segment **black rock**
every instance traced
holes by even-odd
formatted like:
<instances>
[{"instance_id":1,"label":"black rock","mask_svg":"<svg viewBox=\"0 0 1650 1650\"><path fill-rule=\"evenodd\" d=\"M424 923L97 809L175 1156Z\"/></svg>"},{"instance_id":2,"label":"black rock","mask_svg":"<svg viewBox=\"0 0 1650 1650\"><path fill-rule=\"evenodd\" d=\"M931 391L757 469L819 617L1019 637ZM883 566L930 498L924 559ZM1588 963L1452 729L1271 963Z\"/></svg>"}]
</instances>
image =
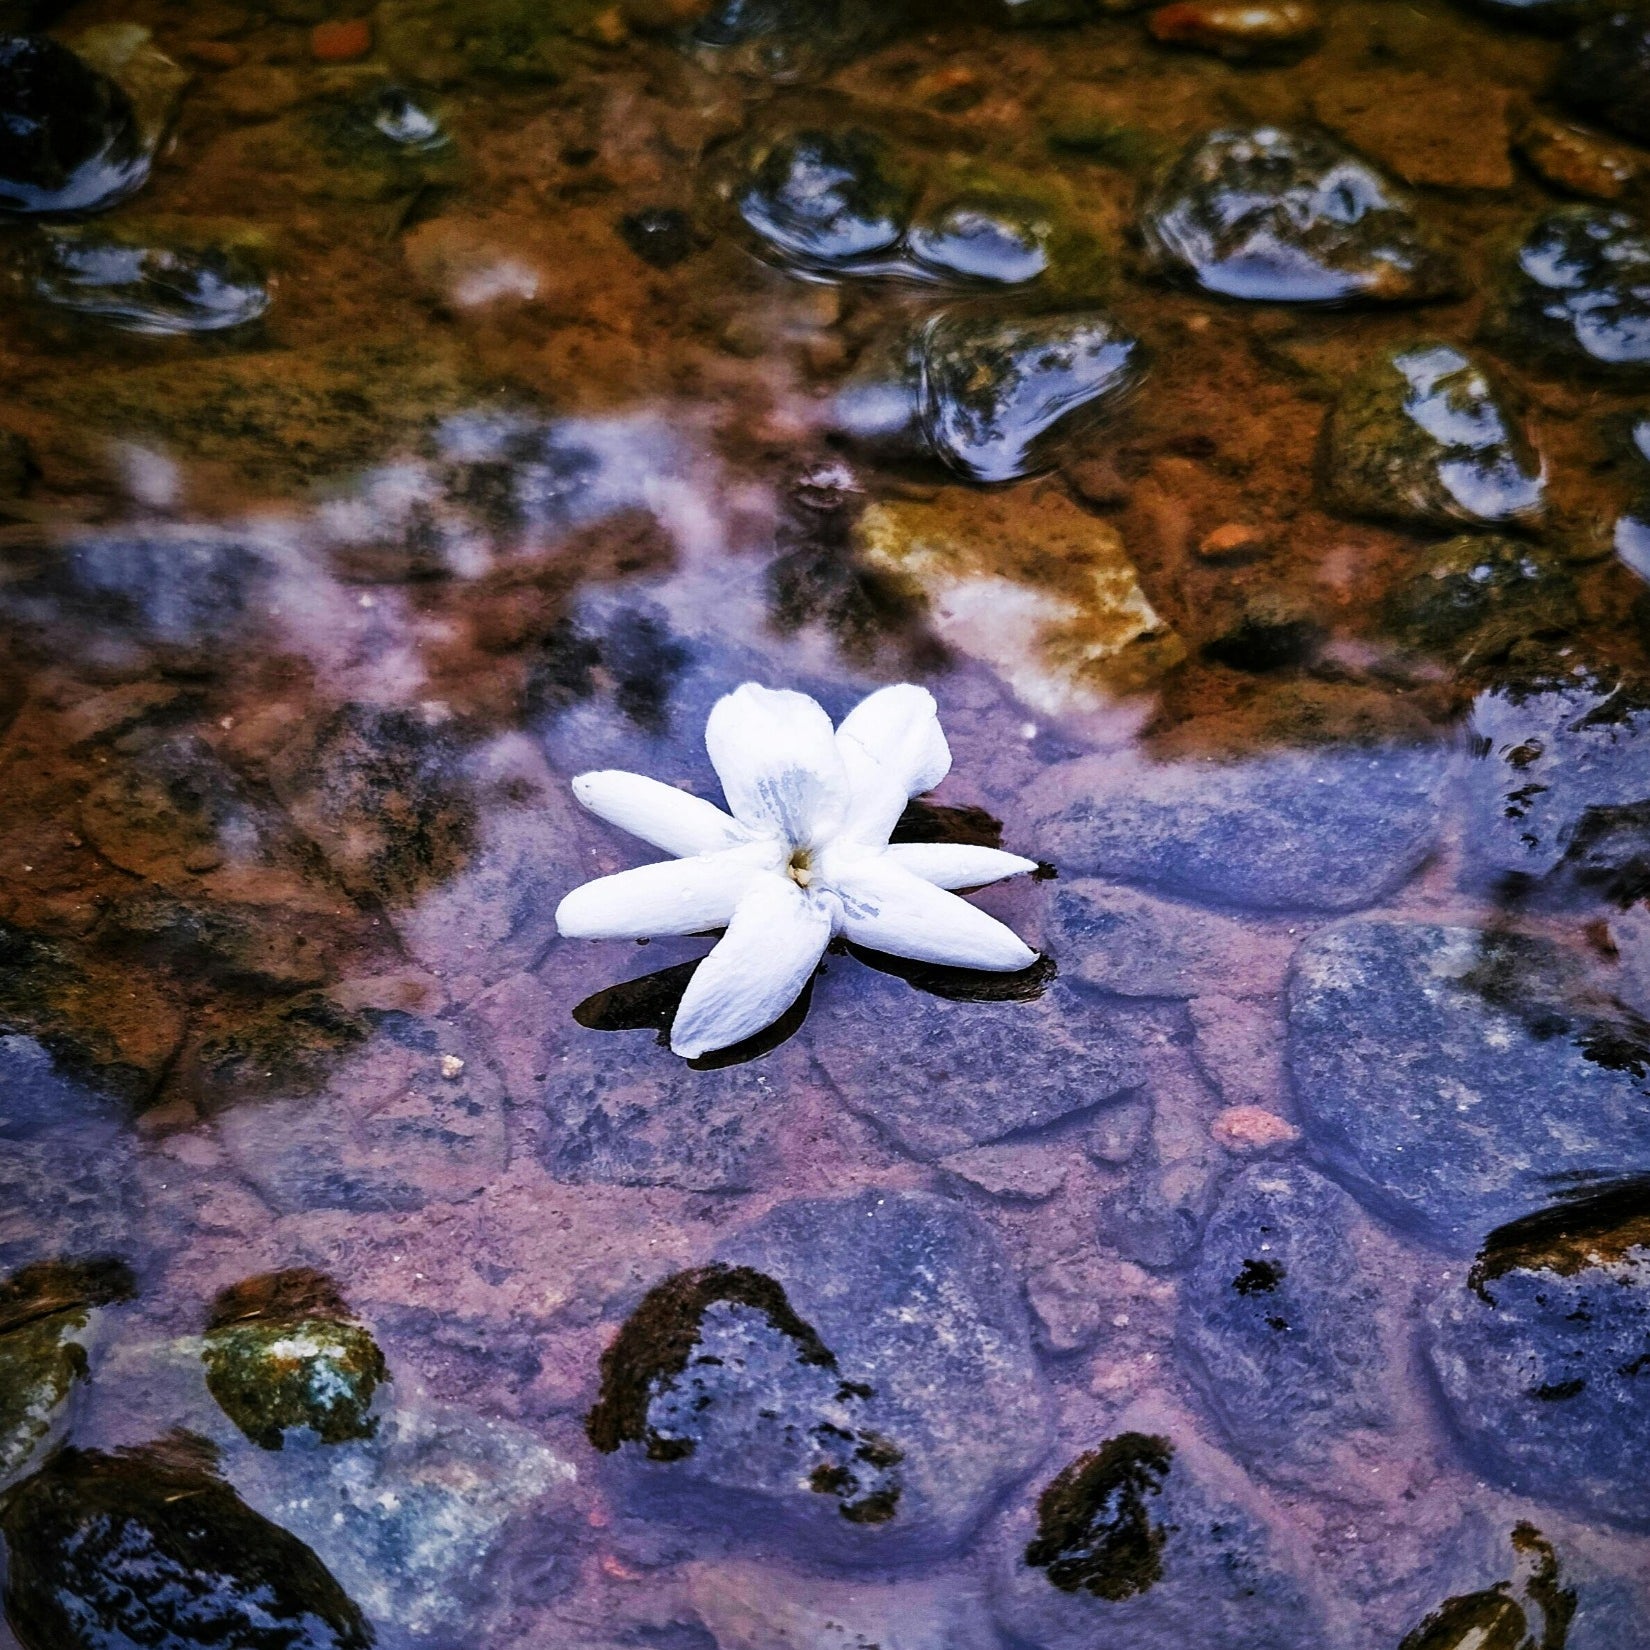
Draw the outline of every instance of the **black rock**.
<instances>
[{"instance_id":1,"label":"black rock","mask_svg":"<svg viewBox=\"0 0 1650 1650\"><path fill-rule=\"evenodd\" d=\"M0 1525L9 1553L5 1616L25 1650L117 1650L137 1643L172 1650L243 1645L268 1650L369 1650L375 1638L369 1625L310 1548L248 1507L212 1469L210 1448L182 1439L113 1454L63 1449L0 1506Z\"/></svg>"},{"instance_id":2,"label":"black rock","mask_svg":"<svg viewBox=\"0 0 1650 1650\"><path fill-rule=\"evenodd\" d=\"M1491 19L1550 34L1568 34L1580 24L1599 13L1606 0L1467 0L1472 9Z\"/></svg>"},{"instance_id":3,"label":"black rock","mask_svg":"<svg viewBox=\"0 0 1650 1650\"><path fill-rule=\"evenodd\" d=\"M1650 1179L1641 1179L1559 1205L1490 1233L1467 1285L1443 1292L1430 1311L1430 1362L1452 1419L1480 1470L1519 1493L1634 1528L1650 1528L1650 1259Z\"/></svg>"},{"instance_id":4,"label":"black rock","mask_svg":"<svg viewBox=\"0 0 1650 1650\"><path fill-rule=\"evenodd\" d=\"M1291 1468L1322 1466L1332 1446L1350 1430L1382 1427L1391 1419L1386 1392L1393 1379L1374 1319L1380 1292L1360 1264L1355 1241L1360 1216L1348 1194L1300 1163L1249 1167L1226 1187L1205 1228L1202 1247L1188 1274L1180 1297L1179 1336L1193 1357L1198 1381L1240 1455L1268 1476L1287 1475Z\"/></svg>"},{"instance_id":5,"label":"black rock","mask_svg":"<svg viewBox=\"0 0 1650 1650\"><path fill-rule=\"evenodd\" d=\"M782 261L802 269L836 273L874 273L893 255L911 218L916 192L884 142L872 133L855 128L792 132L758 144L747 158L747 180L736 197L739 213L767 250Z\"/></svg>"},{"instance_id":6,"label":"black rock","mask_svg":"<svg viewBox=\"0 0 1650 1650\"><path fill-rule=\"evenodd\" d=\"M1168 170L1145 205L1143 228L1149 250L1163 270L1212 292L1245 300L1327 304L1359 301L1414 302L1439 297L1453 289L1457 276L1451 259L1417 222L1409 194L1364 159L1321 133L1265 127L1217 130L1195 141Z\"/></svg>"},{"instance_id":7,"label":"black rock","mask_svg":"<svg viewBox=\"0 0 1650 1650\"><path fill-rule=\"evenodd\" d=\"M1618 9L1588 25L1573 37L1557 74L1555 89L1560 97L1577 111L1595 117L1641 143L1650 141L1650 8L1640 6Z\"/></svg>"},{"instance_id":8,"label":"black rock","mask_svg":"<svg viewBox=\"0 0 1650 1650\"><path fill-rule=\"evenodd\" d=\"M623 216L618 223L619 232L626 245L643 261L661 270L672 268L686 259L694 250L693 225L688 213L676 208L655 207L642 209Z\"/></svg>"},{"instance_id":9,"label":"black rock","mask_svg":"<svg viewBox=\"0 0 1650 1650\"><path fill-rule=\"evenodd\" d=\"M1575 370L1631 382L1650 375L1650 232L1641 221L1623 212L1601 206L1575 205L1557 208L1539 219L1493 279L1485 327L1510 353L1551 368Z\"/></svg>"},{"instance_id":10,"label":"black rock","mask_svg":"<svg viewBox=\"0 0 1650 1650\"><path fill-rule=\"evenodd\" d=\"M1435 525L1539 522L1545 507L1544 468L1524 429L1511 393L1489 365L1443 341L1422 341L1387 351L1345 387L1324 426L1324 480L1331 504L1349 514Z\"/></svg>"},{"instance_id":11,"label":"black rock","mask_svg":"<svg viewBox=\"0 0 1650 1650\"><path fill-rule=\"evenodd\" d=\"M141 141L132 104L123 90L62 45L41 34L0 37L0 191L0 211L43 213L91 211L110 206L139 187L147 177L151 160Z\"/></svg>"},{"instance_id":12,"label":"black rock","mask_svg":"<svg viewBox=\"0 0 1650 1650\"><path fill-rule=\"evenodd\" d=\"M1346 910L1369 904L1408 878L1428 856L1437 836L1444 754L1421 747L1344 747L1300 750L1244 760L1125 765L1112 756L1082 758L1047 769L1026 797L1038 844L1064 872L1105 876L1196 898L1270 909Z\"/></svg>"},{"instance_id":13,"label":"black rock","mask_svg":"<svg viewBox=\"0 0 1650 1650\"><path fill-rule=\"evenodd\" d=\"M1612 1001L1573 961L1544 941L1510 933L1373 919L1345 922L1315 934L1299 951L1289 991L1289 1068L1313 1155L1378 1215L1428 1240L1455 1249L1474 1244L1490 1228L1539 1208L1560 1188L1627 1172L1650 1171L1650 1027Z\"/></svg>"},{"instance_id":14,"label":"black rock","mask_svg":"<svg viewBox=\"0 0 1650 1650\"><path fill-rule=\"evenodd\" d=\"M588 1423L593 1443L622 1452L622 1478L639 1503L765 1546L854 1563L937 1556L965 1540L994 1498L1027 1471L1045 1445L1044 1401L1016 1279L993 1235L966 1210L927 1196L877 1191L842 1199L784 1203L718 1250L717 1264L678 1275L653 1290L635 1310L604 1359L602 1396Z\"/></svg>"},{"instance_id":15,"label":"black rock","mask_svg":"<svg viewBox=\"0 0 1650 1650\"><path fill-rule=\"evenodd\" d=\"M1022 318L996 318L964 313L943 313L926 324L919 348L921 380L920 417L924 433L934 452L949 466L973 481L1006 482L1050 466L1052 445L1117 405L1138 382L1144 367L1142 346L1110 317L1096 310Z\"/></svg>"},{"instance_id":16,"label":"black rock","mask_svg":"<svg viewBox=\"0 0 1650 1650\"><path fill-rule=\"evenodd\" d=\"M28 288L33 297L57 310L140 335L165 336L215 333L249 325L266 313L271 297L263 268L246 250L230 245L192 247L151 244L143 237L98 228L55 229L42 236L29 263Z\"/></svg>"}]
</instances>

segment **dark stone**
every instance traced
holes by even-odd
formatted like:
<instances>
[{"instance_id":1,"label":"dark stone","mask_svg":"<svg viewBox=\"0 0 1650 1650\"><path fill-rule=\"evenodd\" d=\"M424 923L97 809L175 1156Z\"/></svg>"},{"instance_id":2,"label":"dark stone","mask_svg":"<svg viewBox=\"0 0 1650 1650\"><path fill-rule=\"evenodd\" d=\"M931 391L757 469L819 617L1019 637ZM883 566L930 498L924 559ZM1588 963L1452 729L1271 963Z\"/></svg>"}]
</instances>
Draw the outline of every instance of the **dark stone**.
<instances>
[{"instance_id":1,"label":"dark stone","mask_svg":"<svg viewBox=\"0 0 1650 1650\"><path fill-rule=\"evenodd\" d=\"M653 1291L633 1314L604 1361L603 1395L591 1418L592 1441L623 1454L627 1484L640 1505L814 1559L876 1562L938 1556L962 1543L998 1494L1027 1471L1044 1445L1043 1401L1017 1281L995 1238L976 1218L952 1203L913 1194L881 1191L783 1204L720 1246L716 1265L679 1275Z\"/></svg>"},{"instance_id":2,"label":"dark stone","mask_svg":"<svg viewBox=\"0 0 1650 1650\"><path fill-rule=\"evenodd\" d=\"M1347 922L1317 933L1299 950L1289 994L1289 1064L1311 1149L1320 1162L1373 1210L1402 1229L1455 1249L1475 1243L1486 1230L1537 1208L1561 1187L1650 1168L1650 1028L1595 986L1575 960L1543 941L1514 933L1376 919Z\"/></svg>"},{"instance_id":3,"label":"dark stone","mask_svg":"<svg viewBox=\"0 0 1650 1650\"><path fill-rule=\"evenodd\" d=\"M629 249L645 262L660 270L670 269L684 261L694 250L693 226L689 214L679 209L653 206L627 214L619 220L619 234Z\"/></svg>"},{"instance_id":4,"label":"dark stone","mask_svg":"<svg viewBox=\"0 0 1650 1650\"><path fill-rule=\"evenodd\" d=\"M1576 888L1595 900L1600 894L1626 904L1650 890L1650 702L1639 689L1596 679L1570 677L1489 691L1476 700L1470 725L1475 759L1467 770L1468 826L1466 838L1470 879L1510 892Z\"/></svg>"},{"instance_id":5,"label":"dark stone","mask_svg":"<svg viewBox=\"0 0 1650 1650\"><path fill-rule=\"evenodd\" d=\"M1444 756L1428 748L1340 746L1298 750L1236 761L1203 761L1156 765L1124 763L1111 756L1081 758L1049 769L1032 785L1026 800L1036 842L1064 873L1106 876L1195 898L1265 909L1346 910L1369 904L1403 883L1426 860L1436 840Z\"/></svg>"},{"instance_id":6,"label":"dark stone","mask_svg":"<svg viewBox=\"0 0 1650 1650\"><path fill-rule=\"evenodd\" d=\"M65 1448L0 1504L0 1524L10 1557L5 1596L6 1618L25 1650L118 1650L137 1643L168 1650L244 1645L267 1650L369 1650L375 1636L359 1611L308 1547L249 1508L213 1471L210 1447L181 1439L113 1454Z\"/></svg>"},{"instance_id":7,"label":"dark stone","mask_svg":"<svg viewBox=\"0 0 1650 1650\"><path fill-rule=\"evenodd\" d=\"M1551 369L1572 370L1630 382L1650 376L1650 233L1636 217L1602 206L1576 205L1557 208L1540 218L1492 278L1485 328L1510 354Z\"/></svg>"},{"instance_id":8,"label":"dark stone","mask_svg":"<svg viewBox=\"0 0 1650 1650\"><path fill-rule=\"evenodd\" d=\"M730 60L733 67L780 83L823 75L881 42L905 24L908 10L905 0L715 0L693 26L690 37L696 44Z\"/></svg>"},{"instance_id":9,"label":"dark stone","mask_svg":"<svg viewBox=\"0 0 1650 1650\"><path fill-rule=\"evenodd\" d=\"M1355 1241L1360 1216L1350 1196L1302 1164L1286 1163L1252 1166L1227 1185L1207 1224L1200 1252L1187 1275L1180 1297L1179 1336L1193 1358L1198 1381L1239 1454L1268 1476L1288 1476L1291 1468L1324 1466L1334 1445L1351 1430L1382 1427L1391 1421L1386 1393L1393 1382L1375 1320L1380 1291L1359 1264Z\"/></svg>"},{"instance_id":10,"label":"dark stone","mask_svg":"<svg viewBox=\"0 0 1650 1650\"><path fill-rule=\"evenodd\" d=\"M218 1403L246 1436L265 1449L281 1450L288 1428L306 1432L325 1444L372 1437L378 1428L370 1407L377 1387L390 1378L384 1359L370 1332L357 1322L329 1278L306 1267L251 1278L220 1293L215 1302L203 1347L207 1386Z\"/></svg>"},{"instance_id":11,"label":"dark stone","mask_svg":"<svg viewBox=\"0 0 1650 1650\"><path fill-rule=\"evenodd\" d=\"M1619 8L1589 24L1572 38L1556 77L1555 89L1559 97L1577 111L1593 117L1640 142L1650 142L1650 10L1640 5Z\"/></svg>"},{"instance_id":12,"label":"dark stone","mask_svg":"<svg viewBox=\"0 0 1650 1650\"><path fill-rule=\"evenodd\" d=\"M125 92L61 44L43 35L14 35L0 38L0 103L6 118L0 129L0 210L30 213L90 211L110 206L139 187L147 179L150 158L141 142L132 105Z\"/></svg>"},{"instance_id":13,"label":"dark stone","mask_svg":"<svg viewBox=\"0 0 1650 1650\"><path fill-rule=\"evenodd\" d=\"M943 313L926 324L920 347L922 428L937 457L972 481L1008 482L1052 465L1051 446L1076 432L1119 403L1138 382L1144 365L1140 344L1112 319L1096 310L1025 318L991 318L960 313Z\"/></svg>"},{"instance_id":14,"label":"dark stone","mask_svg":"<svg viewBox=\"0 0 1650 1650\"><path fill-rule=\"evenodd\" d=\"M814 1057L845 1105L879 1125L901 1149L926 1162L963 1149L1042 1128L1119 1098L1140 1081L1141 1073L1106 1005L1057 981L1031 1001L968 1001L921 992L892 973L831 960L816 992L805 1034ZM890 1070L888 1050L905 1050L896 1070Z\"/></svg>"},{"instance_id":15,"label":"dark stone","mask_svg":"<svg viewBox=\"0 0 1650 1650\"><path fill-rule=\"evenodd\" d=\"M1350 514L1432 525L1539 522L1545 507L1544 468L1528 437L1510 391L1484 362L1443 341L1420 341L1387 351L1345 387L1324 426L1324 479L1331 504Z\"/></svg>"},{"instance_id":16,"label":"dark stone","mask_svg":"<svg viewBox=\"0 0 1650 1650\"><path fill-rule=\"evenodd\" d=\"M1489 1234L1467 1287L1446 1290L1430 1309L1430 1362L1453 1422L1480 1471L1518 1493L1633 1528L1650 1526L1650 1177L1580 1198Z\"/></svg>"},{"instance_id":17,"label":"dark stone","mask_svg":"<svg viewBox=\"0 0 1650 1650\"><path fill-rule=\"evenodd\" d=\"M56 310L105 324L117 330L156 337L215 333L249 325L263 316L271 299L264 269L246 248L231 244L192 246L155 244L142 234L99 226L58 229L43 234L33 248L26 283L31 296Z\"/></svg>"},{"instance_id":18,"label":"dark stone","mask_svg":"<svg viewBox=\"0 0 1650 1650\"><path fill-rule=\"evenodd\" d=\"M758 143L747 158L748 180L738 194L737 207L745 222L776 257L799 268L838 273L871 273L892 256L910 220L915 198L913 187L899 172L896 161L880 138L858 128L803 130Z\"/></svg>"},{"instance_id":19,"label":"dark stone","mask_svg":"<svg viewBox=\"0 0 1650 1650\"><path fill-rule=\"evenodd\" d=\"M1143 229L1149 250L1163 269L1214 293L1247 300L1296 303L1413 302L1444 296L1454 288L1457 276L1451 259L1416 221L1411 196L1364 159L1321 133L1267 127L1218 130L1195 141L1165 174L1145 206Z\"/></svg>"},{"instance_id":20,"label":"dark stone","mask_svg":"<svg viewBox=\"0 0 1650 1650\"><path fill-rule=\"evenodd\" d=\"M1467 0L1472 9L1493 20L1549 34L1568 34L1580 24L1597 15L1606 0Z\"/></svg>"},{"instance_id":21,"label":"dark stone","mask_svg":"<svg viewBox=\"0 0 1650 1650\"><path fill-rule=\"evenodd\" d=\"M1092 1650L1095 1645L1200 1646L1207 1650L1315 1650L1324 1643L1323 1622L1308 1592L1289 1571L1240 1474L1199 1440L1181 1416L1148 1399L1124 1412L1116 1434L1083 1451L1031 1496L1023 1497L1006 1524L995 1583L994 1613L1009 1642L1051 1650Z\"/></svg>"}]
</instances>

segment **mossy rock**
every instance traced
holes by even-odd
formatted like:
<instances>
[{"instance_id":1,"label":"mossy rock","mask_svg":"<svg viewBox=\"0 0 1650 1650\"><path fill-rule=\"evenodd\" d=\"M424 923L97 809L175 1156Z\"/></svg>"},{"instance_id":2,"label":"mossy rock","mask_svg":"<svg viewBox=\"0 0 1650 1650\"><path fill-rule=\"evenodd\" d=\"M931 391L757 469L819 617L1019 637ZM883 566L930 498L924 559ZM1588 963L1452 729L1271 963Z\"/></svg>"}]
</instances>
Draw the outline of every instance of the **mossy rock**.
<instances>
[{"instance_id":1,"label":"mossy rock","mask_svg":"<svg viewBox=\"0 0 1650 1650\"><path fill-rule=\"evenodd\" d=\"M377 9L378 49L385 62L412 81L448 84L479 73L517 81L557 83L567 78L583 59L583 41L590 37L604 0L390 0Z\"/></svg>"},{"instance_id":2,"label":"mossy rock","mask_svg":"<svg viewBox=\"0 0 1650 1650\"><path fill-rule=\"evenodd\" d=\"M354 1320L331 1280L309 1269L296 1269L247 1280L219 1296L203 1349L207 1386L219 1405L249 1439L265 1449L281 1450L288 1429L306 1430L324 1444L373 1437L378 1425L370 1411L377 1388L390 1378L386 1363L370 1332Z\"/></svg>"}]
</instances>

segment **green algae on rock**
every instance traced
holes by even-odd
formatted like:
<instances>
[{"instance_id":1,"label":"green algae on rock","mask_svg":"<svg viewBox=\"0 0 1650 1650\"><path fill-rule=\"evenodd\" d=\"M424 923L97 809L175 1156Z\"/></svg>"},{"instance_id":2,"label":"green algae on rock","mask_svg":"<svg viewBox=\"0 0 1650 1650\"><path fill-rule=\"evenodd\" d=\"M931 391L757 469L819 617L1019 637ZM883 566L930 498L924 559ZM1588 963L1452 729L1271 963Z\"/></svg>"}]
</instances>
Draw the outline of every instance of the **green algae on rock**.
<instances>
[{"instance_id":1,"label":"green algae on rock","mask_svg":"<svg viewBox=\"0 0 1650 1650\"><path fill-rule=\"evenodd\" d=\"M229 1644L301 1650L371 1650L374 1631L310 1548L248 1507L216 1471L212 1447L184 1434L158 1444L111 1453L64 1448L0 1503L0 1527L10 1558L4 1597L6 1619L25 1650L112 1650L135 1643L188 1650Z\"/></svg>"},{"instance_id":2,"label":"green algae on rock","mask_svg":"<svg viewBox=\"0 0 1650 1650\"><path fill-rule=\"evenodd\" d=\"M356 1322L332 1280L310 1269L293 1269L249 1279L223 1292L215 1302L203 1349L207 1386L224 1411L251 1440L266 1449L280 1450L288 1429L306 1429L325 1444L374 1436L378 1422L370 1412L376 1388L390 1378L385 1361L370 1332Z\"/></svg>"},{"instance_id":3,"label":"green algae on rock","mask_svg":"<svg viewBox=\"0 0 1650 1650\"><path fill-rule=\"evenodd\" d=\"M86 1339L98 1308L129 1298L135 1283L124 1262L108 1258L78 1262L45 1262L25 1267L0 1284L0 1484L10 1480L61 1428L74 1390L88 1374Z\"/></svg>"},{"instance_id":4,"label":"green algae on rock","mask_svg":"<svg viewBox=\"0 0 1650 1650\"><path fill-rule=\"evenodd\" d=\"M1045 1570L1052 1585L1069 1592L1085 1590L1103 1599L1120 1600L1149 1590L1163 1575L1162 1552L1169 1531L1153 1518L1154 1504L1173 1463L1174 1447L1167 1437L1125 1432L1073 1461L1044 1489L1038 1504L1038 1535L1025 1550L1026 1565Z\"/></svg>"},{"instance_id":5,"label":"green algae on rock","mask_svg":"<svg viewBox=\"0 0 1650 1650\"><path fill-rule=\"evenodd\" d=\"M1347 514L1447 526L1457 522L1534 524L1545 511L1545 470L1524 429L1512 393L1489 364L1444 341L1422 340L1385 352L1347 384L1324 427L1323 482L1331 504Z\"/></svg>"}]
</instances>

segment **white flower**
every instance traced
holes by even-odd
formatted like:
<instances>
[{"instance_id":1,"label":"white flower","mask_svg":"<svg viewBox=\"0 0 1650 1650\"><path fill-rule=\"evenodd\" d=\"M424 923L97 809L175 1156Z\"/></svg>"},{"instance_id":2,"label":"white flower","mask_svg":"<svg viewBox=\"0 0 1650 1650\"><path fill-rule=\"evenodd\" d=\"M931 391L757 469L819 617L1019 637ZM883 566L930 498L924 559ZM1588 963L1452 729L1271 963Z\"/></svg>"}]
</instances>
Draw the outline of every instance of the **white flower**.
<instances>
[{"instance_id":1,"label":"white flower","mask_svg":"<svg viewBox=\"0 0 1650 1650\"><path fill-rule=\"evenodd\" d=\"M945 890L976 887L1035 869L1035 862L995 848L888 841L909 797L933 788L949 770L951 758L930 692L906 683L867 696L834 731L824 710L809 696L747 683L718 701L707 720L706 746L732 812L645 776L616 771L591 772L573 779L574 794L586 809L678 858L600 878L567 894L555 914L560 933L570 938L636 938L727 929L693 974L672 1026L671 1049L688 1059L741 1042L778 1019L799 997L834 934L879 951L927 962L998 971L1020 970L1036 955L1003 924Z\"/></svg>"}]
</instances>

